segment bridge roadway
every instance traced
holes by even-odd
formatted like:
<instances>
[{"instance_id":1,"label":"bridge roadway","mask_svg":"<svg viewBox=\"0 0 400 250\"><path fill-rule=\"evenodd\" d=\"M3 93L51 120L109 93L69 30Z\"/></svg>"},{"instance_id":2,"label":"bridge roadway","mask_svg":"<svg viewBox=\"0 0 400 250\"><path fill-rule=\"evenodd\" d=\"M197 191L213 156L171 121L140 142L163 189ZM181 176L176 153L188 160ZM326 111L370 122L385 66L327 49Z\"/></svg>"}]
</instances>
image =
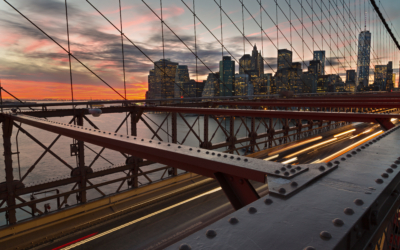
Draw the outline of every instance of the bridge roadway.
<instances>
[{"instance_id":1,"label":"bridge roadway","mask_svg":"<svg viewBox=\"0 0 400 250\"><path fill-rule=\"evenodd\" d=\"M209 180L203 180L204 185L197 185L178 195L141 210L119 217L108 222L75 233L38 247L37 249L118 249L162 249L175 242L234 212L233 208L216 182ZM382 132L379 125L362 123L347 126L331 131L326 132L311 138L287 144L283 148L277 147L259 152L249 156L265 160L278 154L281 156L270 160L281 162L287 160L286 156L289 156L297 152L304 151L296 155L298 161L291 164L310 163L335 153L344 148L350 150L357 145L375 137ZM252 182L261 196L265 196L268 192L268 186L260 183ZM271 177L267 180L272 187L282 180ZM333 138L339 138L331 142L320 144ZM342 154L347 152L339 152Z\"/></svg>"}]
</instances>

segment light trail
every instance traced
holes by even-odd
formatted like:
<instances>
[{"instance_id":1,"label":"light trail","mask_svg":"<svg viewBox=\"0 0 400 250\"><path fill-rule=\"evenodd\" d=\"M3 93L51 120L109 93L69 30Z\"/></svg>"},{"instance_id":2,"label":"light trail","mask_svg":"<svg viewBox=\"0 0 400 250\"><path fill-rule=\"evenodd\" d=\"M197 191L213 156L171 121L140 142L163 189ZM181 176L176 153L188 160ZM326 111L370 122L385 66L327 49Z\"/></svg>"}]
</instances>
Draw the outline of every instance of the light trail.
<instances>
[{"instance_id":1,"label":"light trail","mask_svg":"<svg viewBox=\"0 0 400 250\"><path fill-rule=\"evenodd\" d=\"M267 161L278 158L279 156L279 154L275 155L274 156L263 159L263 160Z\"/></svg>"},{"instance_id":2,"label":"light trail","mask_svg":"<svg viewBox=\"0 0 400 250\"><path fill-rule=\"evenodd\" d=\"M89 242L106 235L127 227L136 223L144 220L154 216L161 213L169 210L184 204L199 198L219 191L221 190L221 187L219 187L211 190L202 194L196 196L186 200L170 206L155 212L142 217L109 230L78 242L74 244L68 246L64 248L61 249L64 250L68 250L84 244Z\"/></svg>"},{"instance_id":3,"label":"light trail","mask_svg":"<svg viewBox=\"0 0 400 250\"><path fill-rule=\"evenodd\" d=\"M298 158L296 157L293 158L283 162L280 163L285 164L286 164L294 162L298 160Z\"/></svg>"},{"instance_id":4,"label":"light trail","mask_svg":"<svg viewBox=\"0 0 400 250\"><path fill-rule=\"evenodd\" d=\"M334 138L339 137L343 135L345 135L352 132L356 130L357 129L352 129L338 134L333 136L336 137Z\"/></svg>"},{"instance_id":5,"label":"light trail","mask_svg":"<svg viewBox=\"0 0 400 250\"><path fill-rule=\"evenodd\" d=\"M286 158L290 158L297 155L307 151L311 149L313 149L328 143L334 141L338 140L336 139L338 138L333 138L328 140L314 145L301 150L294 153L290 155L283 157Z\"/></svg>"},{"instance_id":6,"label":"light trail","mask_svg":"<svg viewBox=\"0 0 400 250\"><path fill-rule=\"evenodd\" d=\"M281 149L279 149L268 154L269 156L275 154L291 149L308 143L321 139L322 139L322 136L317 136L319 137L315 137L298 143L291 145L288 146Z\"/></svg>"},{"instance_id":7,"label":"light trail","mask_svg":"<svg viewBox=\"0 0 400 250\"><path fill-rule=\"evenodd\" d=\"M343 154L351 150L361 144L383 133L383 131L381 130L369 136L347 147L325 158L319 161L318 163L323 162L327 163L328 162L333 159L334 159Z\"/></svg>"}]
</instances>

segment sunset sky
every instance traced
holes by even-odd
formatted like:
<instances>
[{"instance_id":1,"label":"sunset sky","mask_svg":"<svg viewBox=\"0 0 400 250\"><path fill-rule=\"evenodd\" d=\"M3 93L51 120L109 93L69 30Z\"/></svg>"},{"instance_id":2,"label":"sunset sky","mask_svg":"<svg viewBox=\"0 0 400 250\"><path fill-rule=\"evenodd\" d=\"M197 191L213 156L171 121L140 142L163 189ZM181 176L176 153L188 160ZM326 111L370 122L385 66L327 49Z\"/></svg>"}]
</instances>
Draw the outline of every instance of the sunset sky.
<instances>
[{"instance_id":1,"label":"sunset sky","mask_svg":"<svg viewBox=\"0 0 400 250\"><path fill-rule=\"evenodd\" d=\"M328 58L326 72L344 75L346 69L356 69L357 37L361 27L355 27L345 14L345 24L341 22L343 7L342 0L279 0L278 17L276 17L276 5L274 0L261 0L264 10L260 10L259 0L244 0L244 25L242 21L242 8L240 0L222 0L222 22L223 42L226 48L224 55L232 55L238 60L245 53L251 53L252 45L257 44L265 59L265 71L270 74L276 70L277 49L292 49L289 43L293 43L293 61L312 61L312 50L325 50ZM67 53L35 27L4 1L0 1L0 79L4 88L21 99L35 99L54 98L71 99L70 73ZM86 0L68 0L68 11L71 53L89 69L84 67L72 58L72 72L74 99L123 99L107 86L104 81L124 96L121 37L118 31L108 22ZM221 59L221 29L219 4L220 0L195 0L196 13L203 23L193 20L193 0L162 0L163 19L168 27L164 26L165 57L182 65L188 65L191 77L200 81L205 80L209 72L218 72L218 63ZM160 20L152 11L161 16L160 0L121 0L123 31L129 40L124 38L127 99L142 99L147 89L147 77L149 70L153 68L153 62L163 58L162 33ZM57 0L6 0L38 26L68 51L68 46L65 9L65 2ZM399 76L398 71L400 56L392 44L390 49L385 47L387 53L382 53L384 48L379 44L387 44L388 39L378 35L382 28L368 0L347 0L346 4L357 19L358 25L364 26L364 2L366 3L367 21L367 29L372 32L373 53L371 53L371 65L386 64L389 60L394 61L394 71L397 75L396 84ZM120 28L119 0L88 0L91 4L104 14L116 27ZM382 4L385 10L384 16L393 26L394 33L400 42L400 6L397 0L383 0ZM195 51L195 40L199 59L196 75L196 59L190 50ZM244 47L242 37L243 27L247 39ZM292 20L292 36L290 36L290 24L286 17ZM170 28L181 38L185 45L168 29ZM277 37L276 18L281 32ZM92 74L88 69L97 74L104 82ZM303 2L303 20L301 16L301 2ZM326 33L331 29L332 41ZM312 15L311 7L311 3L316 14ZM325 40L318 34L322 30ZM289 2L295 12L289 10ZM303 32L305 43L300 39ZM196 27L196 40L194 35L194 27ZM314 32L314 42L310 37ZM261 33L260 24L265 30ZM313 31L312 20L316 26ZM305 25L302 29L301 19ZM336 22L340 23L337 29Z\"/></svg>"}]
</instances>

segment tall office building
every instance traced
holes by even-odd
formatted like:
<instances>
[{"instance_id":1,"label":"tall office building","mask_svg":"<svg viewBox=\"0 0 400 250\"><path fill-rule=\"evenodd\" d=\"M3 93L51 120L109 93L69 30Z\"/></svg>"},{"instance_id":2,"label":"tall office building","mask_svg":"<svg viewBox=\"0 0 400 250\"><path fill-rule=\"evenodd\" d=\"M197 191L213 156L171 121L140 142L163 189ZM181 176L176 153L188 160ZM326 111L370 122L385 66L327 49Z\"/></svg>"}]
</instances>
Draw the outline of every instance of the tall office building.
<instances>
[{"instance_id":1,"label":"tall office building","mask_svg":"<svg viewBox=\"0 0 400 250\"><path fill-rule=\"evenodd\" d=\"M356 74L355 70L347 70L346 73L345 90L349 92L353 92L356 91Z\"/></svg>"},{"instance_id":2,"label":"tall office building","mask_svg":"<svg viewBox=\"0 0 400 250\"><path fill-rule=\"evenodd\" d=\"M291 68L292 66L292 51L290 51L286 49L281 49L279 50L278 51L278 70L286 68Z\"/></svg>"},{"instance_id":3,"label":"tall office building","mask_svg":"<svg viewBox=\"0 0 400 250\"><path fill-rule=\"evenodd\" d=\"M380 90L386 90L387 76L387 72L388 66L386 65L375 65L374 76L374 85L378 86Z\"/></svg>"},{"instance_id":4,"label":"tall office building","mask_svg":"<svg viewBox=\"0 0 400 250\"><path fill-rule=\"evenodd\" d=\"M202 93L202 97L212 97L219 96L220 94L220 83L219 79L220 75L219 72L217 73L209 73Z\"/></svg>"},{"instance_id":5,"label":"tall office building","mask_svg":"<svg viewBox=\"0 0 400 250\"><path fill-rule=\"evenodd\" d=\"M233 96L234 94L234 84L235 66L235 62L231 60L231 56L224 56L222 61L220 61L220 96Z\"/></svg>"},{"instance_id":6,"label":"tall office building","mask_svg":"<svg viewBox=\"0 0 400 250\"><path fill-rule=\"evenodd\" d=\"M154 69L150 70L148 78L149 82L149 91L148 96L151 99L169 99L174 98L174 94L175 88L174 89L175 81L176 70L179 63L172 62L168 59L162 59L154 63Z\"/></svg>"},{"instance_id":7,"label":"tall office building","mask_svg":"<svg viewBox=\"0 0 400 250\"><path fill-rule=\"evenodd\" d=\"M393 73L393 65L392 61L389 61L387 65L387 74L386 85L386 89L384 90L390 90L394 88Z\"/></svg>"},{"instance_id":8,"label":"tall office building","mask_svg":"<svg viewBox=\"0 0 400 250\"><path fill-rule=\"evenodd\" d=\"M325 63L326 59L325 56L325 51L314 51L314 56L313 60L319 60L321 63L321 70L320 74L322 75L325 75Z\"/></svg>"},{"instance_id":9,"label":"tall office building","mask_svg":"<svg viewBox=\"0 0 400 250\"><path fill-rule=\"evenodd\" d=\"M175 77L174 92L174 98L181 98L188 97L189 94L185 91L183 91L183 85L184 83L188 83L190 81L188 67L185 65L178 65L176 69Z\"/></svg>"},{"instance_id":10,"label":"tall office building","mask_svg":"<svg viewBox=\"0 0 400 250\"><path fill-rule=\"evenodd\" d=\"M363 31L359 34L358 45L358 51L357 68L357 72L358 84L362 84L366 87L369 83L369 73L370 61L371 39L371 33L368 31Z\"/></svg>"},{"instance_id":11,"label":"tall office building","mask_svg":"<svg viewBox=\"0 0 400 250\"><path fill-rule=\"evenodd\" d=\"M239 60L239 74L249 74L249 73L252 69L252 57L248 54L244 54Z\"/></svg>"}]
</instances>

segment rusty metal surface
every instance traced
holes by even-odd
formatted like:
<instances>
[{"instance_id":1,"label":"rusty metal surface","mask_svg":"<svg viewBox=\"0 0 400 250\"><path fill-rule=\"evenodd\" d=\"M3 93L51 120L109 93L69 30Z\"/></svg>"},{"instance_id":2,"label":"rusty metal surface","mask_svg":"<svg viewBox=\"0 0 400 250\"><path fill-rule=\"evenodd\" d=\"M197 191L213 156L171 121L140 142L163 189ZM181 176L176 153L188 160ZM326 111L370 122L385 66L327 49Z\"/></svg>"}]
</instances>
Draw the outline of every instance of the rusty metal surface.
<instances>
[{"instance_id":1,"label":"rusty metal surface","mask_svg":"<svg viewBox=\"0 0 400 250\"><path fill-rule=\"evenodd\" d=\"M382 229L386 226L387 218L391 218L399 206L400 174L399 155L398 150L400 143L400 130L396 126L371 142L360 146L355 150L356 154L351 157L340 159L338 169L319 179L288 199L283 199L269 195L237 211L204 229L169 247L168 249L197 249L369 249L368 246L375 246L374 238L381 236ZM230 222L233 218L239 222L234 224Z\"/></svg>"}]
</instances>

